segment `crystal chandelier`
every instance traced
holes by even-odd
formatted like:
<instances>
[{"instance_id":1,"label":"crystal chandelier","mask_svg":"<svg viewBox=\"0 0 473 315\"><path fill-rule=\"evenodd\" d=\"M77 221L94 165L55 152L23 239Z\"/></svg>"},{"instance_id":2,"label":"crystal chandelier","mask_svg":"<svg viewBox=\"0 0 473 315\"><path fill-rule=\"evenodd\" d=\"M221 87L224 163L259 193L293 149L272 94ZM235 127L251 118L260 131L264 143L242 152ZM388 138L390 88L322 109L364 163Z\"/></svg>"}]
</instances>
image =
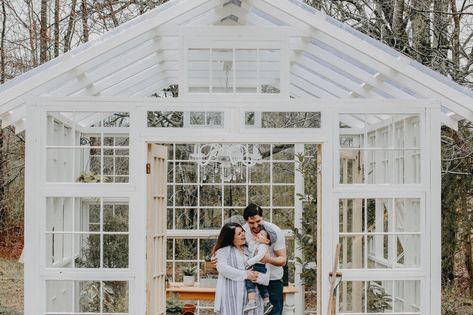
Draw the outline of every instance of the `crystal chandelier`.
<instances>
[{"instance_id":1,"label":"crystal chandelier","mask_svg":"<svg viewBox=\"0 0 473 315\"><path fill-rule=\"evenodd\" d=\"M235 181L239 175L243 180L244 166L250 167L255 165L261 163L262 158L257 145L239 144L204 144L202 145L195 145L194 153L190 155L191 159L195 160L202 170L202 179L206 180L209 173L218 174L221 168L222 172L222 177L224 181Z\"/></svg>"}]
</instances>

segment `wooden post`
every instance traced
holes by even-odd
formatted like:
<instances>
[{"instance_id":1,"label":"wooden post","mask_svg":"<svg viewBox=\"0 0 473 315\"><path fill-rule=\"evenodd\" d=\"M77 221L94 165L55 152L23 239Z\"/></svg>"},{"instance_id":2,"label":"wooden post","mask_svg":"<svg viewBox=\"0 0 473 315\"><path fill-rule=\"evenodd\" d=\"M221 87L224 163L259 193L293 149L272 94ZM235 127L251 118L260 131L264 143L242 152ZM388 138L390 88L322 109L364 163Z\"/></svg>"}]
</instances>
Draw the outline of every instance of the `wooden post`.
<instances>
[{"instance_id":1,"label":"wooden post","mask_svg":"<svg viewBox=\"0 0 473 315\"><path fill-rule=\"evenodd\" d=\"M340 253L341 245L339 242L336 247L336 251L332 270L330 277L330 287L329 304L329 308L328 315L336 315L336 287L337 277L341 276L342 275L338 273L338 268Z\"/></svg>"}]
</instances>

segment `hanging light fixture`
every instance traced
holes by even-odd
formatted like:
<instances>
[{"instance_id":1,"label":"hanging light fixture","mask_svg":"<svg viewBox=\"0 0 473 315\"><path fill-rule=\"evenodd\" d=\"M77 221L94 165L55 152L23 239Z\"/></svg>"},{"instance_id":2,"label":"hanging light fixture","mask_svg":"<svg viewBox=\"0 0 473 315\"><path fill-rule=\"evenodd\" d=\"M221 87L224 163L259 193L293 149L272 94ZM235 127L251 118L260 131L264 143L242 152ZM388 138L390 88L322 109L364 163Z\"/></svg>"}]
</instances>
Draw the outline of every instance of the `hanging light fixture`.
<instances>
[{"instance_id":1,"label":"hanging light fixture","mask_svg":"<svg viewBox=\"0 0 473 315\"><path fill-rule=\"evenodd\" d=\"M194 153L189 156L202 168L202 179L206 180L210 173L214 174L218 174L221 168L223 180L226 181L236 180L239 175L243 180L244 168L245 166L250 167L255 165L261 163L262 157L256 144L202 144L204 145L195 144Z\"/></svg>"}]
</instances>

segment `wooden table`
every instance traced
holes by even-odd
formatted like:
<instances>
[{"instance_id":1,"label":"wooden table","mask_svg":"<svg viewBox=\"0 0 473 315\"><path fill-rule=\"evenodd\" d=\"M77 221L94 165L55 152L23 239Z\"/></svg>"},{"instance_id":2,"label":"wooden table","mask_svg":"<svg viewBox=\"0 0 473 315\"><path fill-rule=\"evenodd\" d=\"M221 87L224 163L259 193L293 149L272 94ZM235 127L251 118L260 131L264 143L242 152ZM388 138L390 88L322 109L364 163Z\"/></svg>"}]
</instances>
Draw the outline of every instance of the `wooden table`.
<instances>
[{"instance_id":1,"label":"wooden table","mask_svg":"<svg viewBox=\"0 0 473 315\"><path fill-rule=\"evenodd\" d=\"M199 284L197 283L193 286L185 286L181 283L170 283L168 288L166 288L166 295L168 299L172 294L177 295L178 300L200 300L213 301L215 298L215 294L216 288L199 287ZM288 284L290 285L283 288L284 304L284 309L283 314L294 314L294 309L295 295L298 291L292 284Z\"/></svg>"}]
</instances>

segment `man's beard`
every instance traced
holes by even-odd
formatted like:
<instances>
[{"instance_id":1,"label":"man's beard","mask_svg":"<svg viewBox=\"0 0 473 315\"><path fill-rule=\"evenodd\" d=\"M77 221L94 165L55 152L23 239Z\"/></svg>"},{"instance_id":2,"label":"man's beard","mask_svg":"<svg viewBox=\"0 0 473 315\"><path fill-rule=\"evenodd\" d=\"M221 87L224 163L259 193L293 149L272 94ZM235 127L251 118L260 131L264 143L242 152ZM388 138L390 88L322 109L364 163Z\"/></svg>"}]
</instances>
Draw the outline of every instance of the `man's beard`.
<instances>
[{"instance_id":1,"label":"man's beard","mask_svg":"<svg viewBox=\"0 0 473 315\"><path fill-rule=\"evenodd\" d=\"M262 225L257 226L259 227L253 228L252 227L252 232L255 234L259 233L261 231L262 227Z\"/></svg>"}]
</instances>

